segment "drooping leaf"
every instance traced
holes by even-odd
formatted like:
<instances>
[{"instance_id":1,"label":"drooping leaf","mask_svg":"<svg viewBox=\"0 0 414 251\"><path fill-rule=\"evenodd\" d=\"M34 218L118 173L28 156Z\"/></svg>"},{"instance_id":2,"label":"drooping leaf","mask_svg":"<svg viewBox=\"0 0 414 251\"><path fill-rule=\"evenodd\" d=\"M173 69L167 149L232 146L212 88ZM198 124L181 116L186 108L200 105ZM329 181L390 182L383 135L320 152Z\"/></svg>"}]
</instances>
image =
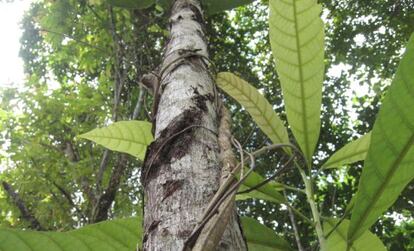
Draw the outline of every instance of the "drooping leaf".
<instances>
[{"instance_id":1,"label":"drooping leaf","mask_svg":"<svg viewBox=\"0 0 414 251\"><path fill-rule=\"evenodd\" d=\"M106 0L112 5L118 7L126 8L131 9L142 9L150 7L151 5L155 3L155 0Z\"/></svg>"},{"instance_id":2,"label":"drooping leaf","mask_svg":"<svg viewBox=\"0 0 414 251\"><path fill-rule=\"evenodd\" d=\"M371 133L367 133L361 137L356 140L349 143L333 154L328 160L322 167L324 169L328 169L338 167L340 167L344 165L353 163L359 161L364 160L368 151L370 143L371 137Z\"/></svg>"},{"instance_id":3,"label":"drooping leaf","mask_svg":"<svg viewBox=\"0 0 414 251\"><path fill-rule=\"evenodd\" d=\"M244 200L252 198L256 199L260 199L277 203L282 203L286 202L285 197L281 194L279 192L284 190L283 185L274 181L271 181L261 186L250 192L239 194L237 194L236 199L239 200ZM261 175L253 171L245 180L240 186L238 190L240 192L254 187L259 184L265 180ZM245 173L249 170L245 167Z\"/></svg>"},{"instance_id":4,"label":"drooping leaf","mask_svg":"<svg viewBox=\"0 0 414 251\"><path fill-rule=\"evenodd\" d=\"M98 128L86 133L79 136L78 137L84 138L95 142L111 150L130 154L135 157L143 159L145 154L146 148L153 140L153 137L151 131L151 123L144 121L120 121L112 124L107 127L102 128Z\"/></svg>"},{"instance_id":5,"label":"drooping leaf","mask_svg":"<svg viewBox=\"0 0 414 251\"><path fill-rule=\"evenodd\" d=\"M125 251L136 250L136 247L142 235L141 223L139 218L128 218L108 221L86 226L80 229L66 232L53 232L27 231L12 229L0 228L0 250L7 251L70 251L88 251L92 250L113 251Z\"/></svg>"},{"instance_id":6,"label":"drooping leaf","mask_svg":"<svg viewBox=\"0 0 414 251\"><path fill-rule=\"evenodd\" d=\"M270 32L270 39L273 55L276 61L276 67L280 80L289 124L296 139L309 162L310 161L319 137L320 129L320 118L322 85L324 72L324 33L322 21L320 17L321 7L316 0L304 0L300 1L292 0L273 0L269 1L270 7L270 16L269 20Z\"/></svg>"},{"instance_id":7,"label":"drooping leaf","mask_svg":"<svg viewBox=\"0 0 414 251\"><path fill-rule=\"evenodd\" d=\"M409 41L405 54L402 59L392 82L384 99L372 131L371 143L362 172L357 193L348 234L348 241L354 241L376 221L378 217L394 203L403 189L414 177L414 114L413 110L414 104L414 73L413 69L414 61L414 35L412 35Z\"/></svg>"},{"instance_id":8,"label":"drooping leaf","mask_svg":"<svg viewBox=\"0 0 414 251\"><path fill-rule=\"evenodd\" d=\"M328 251L332 250L339 251L346 251L347 249L346 235L350 222L351 221L344 219L339 225L330 235L327 239L325 245L326 249L321 251ZM370 250L381 251L385 251L387 250L379 238L368 230L366 230L357 241L356 240L350 249L352 251L365 251ZM325 235L329 233L335 226L339 221L338 219L330 219L324 222L324 231Z\"/></svg>"},{"instance_id":9,"label":"drooping leaf","mask_svg":"<svg viewBox=\"0 0 414 251\"><path fill-rule=\"evenodd\" d=\"M271 229L261 224L256 220L252 218L246 217L241 217L241 223L243 228L243 232L246 238L249 251L287 251L294 250L290 247L289 243L279 236Z\"/></svg>"},{"instance_id":10,"label":"drooping leaf","mask_svg":"<svg viewBox=\"0 0 414 251\"><path fill-rule=\"evenodd\" d=\"M289 143L289 140L287 132L281 120L274 111L272 107L266 99L255 88L245 81L233 74L226 72L222 72L217 75L216 81L218 86L242 105L249 113L264 133L270 138L273 143Z\"/></svg>"}]
</instances>

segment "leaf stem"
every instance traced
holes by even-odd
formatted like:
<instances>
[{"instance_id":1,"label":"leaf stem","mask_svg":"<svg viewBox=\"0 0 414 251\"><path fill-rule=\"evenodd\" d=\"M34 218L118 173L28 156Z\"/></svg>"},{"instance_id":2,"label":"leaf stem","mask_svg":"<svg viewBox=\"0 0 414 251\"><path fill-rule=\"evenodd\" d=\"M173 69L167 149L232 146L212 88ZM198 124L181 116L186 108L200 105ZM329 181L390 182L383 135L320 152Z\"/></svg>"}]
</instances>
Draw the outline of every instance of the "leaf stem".
<instances>
[{"instance_id":1,"label":"leaf stem","mask_svg":"<svg viewBox=\"0 0 414 251\"><path fill-rule=\"evenodd\" d=\"M310 206L314 223L319 243L320 246L322 251L325 250L325 238L324 236L320 218L320 215L315 202L314 197L313 185L311 181L307 176L303 169L295 162L298 168L304 182L305 186L305 190L308 202Z\"/></svg>"}]
</instances>

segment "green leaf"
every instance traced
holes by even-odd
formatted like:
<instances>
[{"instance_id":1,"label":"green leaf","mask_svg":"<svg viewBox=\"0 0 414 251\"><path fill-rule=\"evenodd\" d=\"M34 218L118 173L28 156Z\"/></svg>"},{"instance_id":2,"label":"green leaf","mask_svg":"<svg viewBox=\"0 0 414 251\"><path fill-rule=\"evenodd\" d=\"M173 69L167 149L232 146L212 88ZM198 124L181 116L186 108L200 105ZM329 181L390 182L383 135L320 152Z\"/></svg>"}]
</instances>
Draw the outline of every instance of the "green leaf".
<instances>
[{"instance_id":1,"label":"green leaf","mask_svg":"<svg viewBox=\"0 0 414 251\"><path fill-rule=\"evenodd\" d=\"M369 132L358 139L349 143L333 154L328 160L322 167L324 169L328 169L332 168L339 167L359 161L364 160L368 151L370 143L371 137L371 133Z\"/></svg>"},{"instance_id":2,"label":"green leaf","mask_svg":"<svg viewBox=\"0 0 414 251\"><path fill-rule=\"evenodd\" d=\"M130 9L142 9L150 7L151 5L155 3L155 0L107 0L110 4L114 6L119 7Z\"/></svg>"},{"instance_id":3,"label":"green leaf","mask_svg":"<svg viewBox=\"0 0 414 251\"><path fill-rule=\"evenodd\" d=\"M68 251L88 251L92 250L113 251L126 251L135 250L138 243L142 236L141 219L137 218L128 218L108 221L86 226L80 229L67 232L51 232L29 231L0 228L0 250L7 251L59 251L63 250Z\"/></svg>"},{"instance_id":4,"label":"green leaf","mask_svg":"<svg viewBox=\"0 0 414 251\"><path fill-rule=\"evenodd\" d=\"M346 235L350 222L345 219L340 224L334 231L327 239L325 244L327 249L321 251L329 251L333 250L338 251L347 251ZM370 250L381 251L385 251L387 250L379 238L368 230L365 230L359 239L354 243L350 249L350 251L365 251ZM324 222L324 229L325 235L328 234L339 221L338 219L330 219Z\"/></svg>"},{"instance_id":5,"label":"green leaf","mask_svg":"<svg viewBox=\"0 0 414 251\"><path fill-rule=\"evenodd\" d=\"M120 121L112 124L107 127L103 128L98 128L86 133L79 136L78 137L84 138L95 142L111 150L130 154L136 158L143 159L146 151L146 147L153 141L153 137L151 131L151 123L144 121Z\"/></svg>"},{"instance_id":6,"label":"green leaf","mask_svg":"<svg viewBox=\"0 0 414 251\"><path fill-rule=\"evenodd\" d=\"M289 243L279 236L271 229L261 224L256 220L252 218L246 217L242 217L240 218L243 229L243 232L246 238L248 246L249 251L287 251L294 250L290 247Z\"/></svg>"},{"instance_id":7,"label":"green leaf","mask_svg":"<svg viewBox=\"0 0 414 251\"><path fill-rule=\"evenodd\" d=\"M244 200L252 198L265 200L277 203L286 203L285 197L278 192L283 190L283 185L274 181L270 181L264 185L250 192L246 193L238 194L236 197L237 200ZM238 191L243 191L254 187L260 183L265 180L262 176L255 172L252 172L240 186ZM245 173L249 170L245 167Z\"/></svg>"},{"instance_id":8,"label":"green leaf","mask_svg":"<svg viewBox=\"0 0 414 251\"><path fill-rule=\"evenodd\" d=\"M409 41L405 54L402 59L388 92L384 99L372 131L371 144L366 158L364 167L362 171L348 234L348 240L351 241L355 240L376 221L378 217L392 205L398 197L404 188L414 177L414 114L413 110L414 104L414 73L413 69L414 61L414 35L412 35Z\"/></svg>"},{"instance_id":9,"label":"green leaf","mask_svg":"<svg viewBox=\"0 0 414 251\"><path fill-rule=\"evenodd\" d=\"M292 0L274 0L269 1L270 7L270 16L269 20L270 32L270 39L272 51L275 58L277 71L280 79L287 115L288 121L296 140L309 162L310 162L319 137L320 129L320 118L322 85L324 72L324 33L322 21L320 17L321 7L315 0L304 0L300 1Z\"/></svg>"},{"instance_id":10,"label":"green leaf","mask_svg":"<svg viewBox=\"0 0 414 251\"><path fill-rule=\"evenodd\" d=\"M274 111L272 107L266 99L255 88L245 81L233 74L226 72L222 72L217 75L216 81L218 86L242 105L249 113L264 133L270 138L273 143L289 143L289 140L287 132L281 120Z\"/></svg>"}]
</instances>

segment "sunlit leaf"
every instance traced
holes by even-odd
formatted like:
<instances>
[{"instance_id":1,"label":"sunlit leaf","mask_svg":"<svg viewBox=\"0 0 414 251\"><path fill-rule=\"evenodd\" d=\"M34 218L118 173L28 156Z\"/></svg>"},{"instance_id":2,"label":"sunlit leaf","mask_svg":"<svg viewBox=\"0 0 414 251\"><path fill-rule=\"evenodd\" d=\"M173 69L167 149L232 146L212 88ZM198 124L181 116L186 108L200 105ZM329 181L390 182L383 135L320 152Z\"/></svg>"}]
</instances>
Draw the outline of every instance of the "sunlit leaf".
<instances>
[{"instance_id":1,"label":"sunlit leaf","mask_svg":"<svg viewBox=\"0 0 414 251\"><path fill-rule=\"evenodd\" d=\"M325 245L325 250L321 251L329 251L333 250L338 251L347 251L346 235L350 222L351 221L344 219L339 225L329 236L326 241ZM387 250L379 238L368 230L366 230L357 241L356 240L350 249L350 251L365 251L370 250L381 251L385 251ZM337 219L330 219L324 222L324 231L325 235L329 233L336 225L340 221Z\"/></svg>"},{"instance_id":2,"label":"sunlit leaf","mask_svg":"<svg viewBox=\"0 0 414 251\"><path fill-rule=\"evenodd\" d=\"M248 83L235 75L227 72L223 72L218 74L216 79L217 85L238 102L246 109L264 133L270 138L273 143L289 143L288 135L283 123L267 100L252 86Z\"/></svg>"},{"instance_id":3,"label":"sunlit leaf","mask_svg":"<svg viewBox=\"0 0 414 251\"><path fill-rule=\"evenodd\" d=\"M271 229L261 224L256 220L252 218L246 217L241 217L241 223L243 228L243 232L246 238L248 246L249 251L283 251L294 250L290 246L288 242L278 235Z\"/></svg>"},{"instance_id":4,"label":"sunlit leaf","mask_svg":"<svg viewBox=\"0 0 414 251\"><path fill-rule=\"evenodd\" d=\"M288 121L294 135L300 147L309 161L311 160L320 132L320 118L322 85L324 72L324 33L322 20L320 19L321 7L316 0L304 0L300 1L292 0L274 0L269 1L270 7L270 16L269 20L271 48L276 62L276 67L280 80L284 98Z\"/></svg>"},{"instance_id":5,"label":"sunlit leaf","mask_svg":"<svg viewBox=\"0 0 414 251\"><path fill-rule=\"evenodd\" d=\"M130 154L142 160L144 157L147 146L153 141L153 137L151 131L151 123L144 121L120 121L103 128L98 128L77 137L88 139L97 143L111 150Z\"/></svg>"},{"instance_id":6,"label":"sunlit leaf","mask_svg":"<svg viewBox=\"0 0 414 251\"><path fill-rule=\"evenodd\" d=\"M358 139L349 143L334 153L322 167L324 169L339 167L359 161L364 160L368 151L370 143L371 137L371 133L367 133Z\"/></svg>"},{"instance_id":7,"label":"sunlit leaf","mask_svg":"<svg viewBox=\"0 0 414 251\"><path fill-rule=\"evenodd\" d=\"M348 241L354 241L377 220L377 218L393 204L407 184L414 178L414 73L413 69L414 61L414 35L412 35L408 44L405 54L402 59L391 85L384 99L372 131L371 139L371 143L362 172L357 193L348 234Z\"/></svg>"},{"instance_id":8,"label":"sunlit leaf","mask_svg":"<svg viewBox=\"0 0 414 251\"><path fill-rule=\"evenodd\" d=\"M92 250L113 251L127 251L136 250L137 245L142 235L142 231L140 219L136 218L123 219L108 221L86 226L80 229L67 232L51 232L29 231L18 230L12 229L0 228L0 250L7 251L59 251L63 250L68 251L88 251Z\"/></svg>"}]
</instances>

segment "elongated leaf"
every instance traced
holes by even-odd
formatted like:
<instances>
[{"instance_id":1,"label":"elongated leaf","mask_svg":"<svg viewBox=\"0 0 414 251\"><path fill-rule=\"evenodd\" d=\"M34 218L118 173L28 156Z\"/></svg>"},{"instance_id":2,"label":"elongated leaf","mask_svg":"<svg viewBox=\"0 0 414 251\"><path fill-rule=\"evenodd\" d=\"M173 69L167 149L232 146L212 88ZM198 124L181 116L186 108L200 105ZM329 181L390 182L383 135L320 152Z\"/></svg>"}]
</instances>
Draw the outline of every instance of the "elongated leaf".
<instances>
[{"instance_id":1,"label":"elongated leaf","mask_svg":"<svg viewBox=\"0 0 414 251\"><path fill-rule=\"evenodd\" d=\"M111 150L130 154L140 159L143 159L145 154L146 148L153 140L153 137L151 131L151 123L144 121L119 121L108 126L104 128L97 128L87 133L77 136L83 138L96 142Z\"/></svg>"},{"instance_id":2,"label":"elongated leaf","mask_svg":"<svg viewBox=\"0 0 414 251\"><path fill-rule=\"evenodd\" d=\"M242 105L249 113L264 133L270 138L273 143L289 143L289 140L287 132L281 120L274 111L272 107L266 99L252 86L245 81L233 74L226 72L222 72L217 75L216 81L218 86Z\"/></svg>"},{"instance_id":3,"label":"elongated leaf","mask_svg":"<svg viewBox=\"0 0 414 251\"><path fill-rule=\"evenodd\" d=\"M371 137L371 133L367 133L358 139L349 143L339 150L333 154L323 166L322 168L325 169L340 167L344 165L353 163L359 161L364 160L368 151L370 143Z\"/></svg>"},{"instance_id":4,"label":"elongated leaf","mask_svg":"<svg viewBox=\"0 0 414 251\"><path fill-rule=\"evenodd\" d=\"M347 249L346 235L350 222L351 221L344 219L340 224L328 238L326 241L326 249L321 251L329 251L333 250L338 251L346 251ZM349 251L365 251L370 250L381 251L385 251L387 250L379 238L368 230L366 230L356 242L352 246ZM324 222L324 229L325 235L329 233L339 221L338 219L331 219Z\"/></svg>"},{"instance_id":5,"label":"elongated leaf","mask_svg":"<svg viewBox=\"0 0 414 251\"><path fill-rule=\"evenodd\" d=\"M321 6L317 4L316 0L270 0L270 16L269 20L271 48L276 61L276 67L280 80L284 98L288 121L294 135L298 143L308 160L310 161L319 137L320 129L320 118L322 85L324 72L324 40L323 23L319 16L321 11Z\"/></svg>"},{"instance_id":6,"label":"elongated leaf","mask_svg":"<svg viewBox=\"0 0 414 251\"><path fill-rule=\"evenodd\" d=\"M414 177L414 73L413 69L414 61L414 35L412 35L408 44L406 52L399 66L393 81L384 99L372 131L371 144L366 158L365 163L360 180L348 234L348 240L351 241L355 240L376 221L378 217L394 203L403 189Z\"/></svg>"},{"instance_id":7,"label":"elongated leaf","mask_svg":"<svg viewBox=\"0 0 414 251\"><path fill-rule=\"evenodd\" d=\"M66 232L50 232L28 231L0 228L0 250L5 251L81 251L89 251L93 250L108 251L128 251L135 250L139 240L141 239L142 233L140 219L136 218L129 218L103 222L87 226L77 230Z\"/></svg>"},{"instance_id":8,"label":"elongated leaf","mask_svg":"<svg viewBox=\"0 0 414 251\"><path fill-rule=\"evenodd\" d=\"M276 203L286 203L285 197L278 192L283 190L283 185L274 181L270 181L270 182L250 192L246 193L238 194L236 197L237 200L244 200L252 198L265 200L270 201ZM240 186L239 191L243 191L254 187L260 183L265 180L262 176L255 172L252 172ZM247 168L245 172L247 172Z\"/></svg>"},{"instance_id":9,"label":"elongated leaf","mask_svg":"<svg viewBox=\"0 0 414 251\"><path fill-rule=\"evenodd\" d=\"M151 5L155 3L155 0L106 0L112 5L118 7L126 8L131 9L142 9L150 7Z\"/></svg>"},{"instance_id":10,"label":"elongated leaf","mask_svg":"<svg viewBox=\"0 0 414 251\"><path fill-rule=\"evenodd\" d=\"M248 246L249 251L287 251L294 250L290 247L289 243L279 236L271 229L261 224L256 220L252 218L245 217L241 217L241 223L243 228L243 232L246 238Z\"/></svg>"}]
</instances>

